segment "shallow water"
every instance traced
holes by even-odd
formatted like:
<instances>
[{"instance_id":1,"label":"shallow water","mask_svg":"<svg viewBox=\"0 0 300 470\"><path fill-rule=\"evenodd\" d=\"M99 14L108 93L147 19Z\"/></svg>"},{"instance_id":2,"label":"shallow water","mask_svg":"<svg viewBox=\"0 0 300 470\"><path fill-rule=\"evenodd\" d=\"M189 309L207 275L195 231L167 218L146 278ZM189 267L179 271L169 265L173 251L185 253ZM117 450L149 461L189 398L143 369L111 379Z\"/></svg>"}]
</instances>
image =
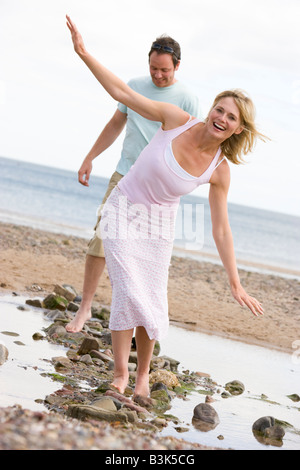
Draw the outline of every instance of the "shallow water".
<instances>
[{"instance_id":1,"label":"shallow water","mask_svg":"<svg viewBox=\"0 0 300 470\"><path fill-rule=\"evenodd\" d=\"M282 448L259 443L253 435L251 430L253 422L260 417L271 415L278 419L286 421L299 430L300 426L300 404L292 402L287 396L293 393L299 393L300 375L300 365L292 355L215 336L206 335L176 327L171 325L168 338L161 343L161 354L180 360L179 371L185 370L205 372L222 388L227 382L236 379L244 383L246 390L242 395L225 399L218 394L214 395L215 402L211 403L220 417L220 424L213 430L206 432L200 431L193 426L192 421L193 409L196 405L205 401L205 396L196 392L189 395L187 402L177 398L172 401L172 409L166 412L176 416L181 420L180 426L188 430L180 433L176 430L176 425L172 423L160 433L170 435L190 441L216 447L248 450L293 450L300 449L300 435L286 430ZM25 304L25 298L20 296L1 296L0 301L0 342L4 343L9 351L9 358L0 368L0 407L18 404L32 410L46 409L34 400L41 399L58 389L58 385L49 378L41 375L45 372L54 372L53 366L47 361L53 357L67 354L64 347L51 344L47 341L34 341L31 336L51 324L39 310L26 306L26 311L19 310L17 306ZM261 394L265 394L272 403L260 400ZM7 336L4 331L16 332L20 336ZM223 440L217 439L220 435L224 436ZM15 344L18 340L25 345Z\"/></svg>"},{"instance_id":2,"label":"shallow water","mask_svg":"<svg viewBox=\"0 0 300 470\"><path fill-rule=\"evenodd\" d=\"M265 416L273 416L277 419L287 422L299 431L298 435L287 430L283 442L281 449L287 450L296 449L300 450L300 403L293 402L287 396L299 392L300 380L300 361L293 355L212 335L202 334L198 332L170 326L168 338L161 343L161 353L176 358L181 361L179 370L201 371L210 374L212 380L217 383L222 391L225 384L233 380L240 380L245 386L245 391L242 395L224 399L218 394L214 394L215 402L211 403L219 415L220 423L215 429L208 432L203 432L195 429L191 422L194 406L205 401L205 396L195 392L190 396L190 401L184 402L178 399L174 400L171 412L185 421L188 431L181 434L182 438L194 442L200 442L205 445L242 450L273 450L279 448L259 443L252 433L252 424L259 418ZM268 401L260 399L262 394L268 396ZM174 425L172 435L178 435ZM163 434L171 434L170 427ZM220 435L224 436L223 440L217 439Z\"/></svg>"},{"instance_id":3,"label":"shallow water","mask_svg":"<svg viewBox=\"0 0 300 470\"><path fill-rule=\"evenodd\" d=\"M18 404L25 408L32 410L45 410L44 406L35 402L36 399L44 399L45 396L57 390L58 385L48 377L42 377L43 373L55 372L54 367L47 361L56 356L65 355L65 348L58 345L54 345L45 340L41 340L37 341L32 339L32 335L36 332L44 333L41 329L50 325L50 321L44 317L39 310L29 309L25 311L19 310L17 307L25 304L25 298L19 297L4 296L0 298L0 342L6 345L9 352L8 360L0 367L0 407L12 406ZM2 332L14 332L19 336L10 336ZM16 344L21 341L24 345Z\"/></svg>"}]
</instances>

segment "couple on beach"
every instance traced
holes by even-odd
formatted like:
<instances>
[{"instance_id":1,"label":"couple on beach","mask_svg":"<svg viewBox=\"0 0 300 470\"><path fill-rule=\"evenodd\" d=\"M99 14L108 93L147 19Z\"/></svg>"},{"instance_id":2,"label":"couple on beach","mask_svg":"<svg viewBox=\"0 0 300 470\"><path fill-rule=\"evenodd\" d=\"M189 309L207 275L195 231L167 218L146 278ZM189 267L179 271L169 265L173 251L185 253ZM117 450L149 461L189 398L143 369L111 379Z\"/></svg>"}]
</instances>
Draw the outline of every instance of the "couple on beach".
<instances>
[{"instance_id":1,"label":"couple on beach","mask_svg":"<svg viewBox=\"0 0 300 470\"><path fill-rule=\"evenodd\" d=\"M90 242L86 260L83 294L80 308L75 317L67 326L69 332L79 331L90 317L91 303L106 262L112 287L112 297L110 321L114 359L114 379L112 385L123 394L128 382L128 360L134 328L138 359L135 395L147 396L149 392L149 368L155 342L168 334L168 307L167 292L168 274L173 245L175 218L181 196L189 193L202 184L210 184L209 198L214 240L227 275L232 295L241 306L247 306L255 316L263 315L262 305L247 293L241 285L235 259L233 241L227 213L227 197L230 181L229 161L235 164L241 163L243 155L252 150L257 138L265 139L256 128L254 120L254 107L251 99L239 90L225 91L217 95L205 121L199 118L198 100L174 78L180 64L181 53L179 44L171 38L162 36L153 42L149 54L150 77L133 80L127 85L95 59L86 49L80 33L71 19L67 15L67 25L70 31L75 51L107 92L119 103L117 111L102 132L79 170L79 181L87 186L92 167L92 160L111 145L126 125L127 131L119 164L109 183L108 189L103 201L103 207L95 229L95 236ZM169 237L122 237L116 219L127 225L135 221L137 204L140 208L139 219L147 226L153 205L168 210ZM114 237L100 235L113 228ZM158 216L154 226L159 230L162 219ZM120 201L126 199L126 211Z\"/></svg>"}]
</instances>

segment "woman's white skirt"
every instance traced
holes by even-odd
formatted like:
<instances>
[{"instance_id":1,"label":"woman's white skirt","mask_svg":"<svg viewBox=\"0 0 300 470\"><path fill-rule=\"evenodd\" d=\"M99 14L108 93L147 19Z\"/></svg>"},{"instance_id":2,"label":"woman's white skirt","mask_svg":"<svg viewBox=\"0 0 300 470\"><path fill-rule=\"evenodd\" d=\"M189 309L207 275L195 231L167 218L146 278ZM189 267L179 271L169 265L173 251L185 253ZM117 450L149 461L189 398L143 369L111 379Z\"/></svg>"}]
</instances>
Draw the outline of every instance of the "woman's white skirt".
<instances>
[{"instance_id":1,"label":"woman's white skirt","mask_svg":"<svg viewBox=\"0 0 300 470\"><path fill-rule=\"evenodd\" d=\"M104 246L106 263L112 287L112 300L109 326L111 330L126 330L141 326L145 328L150 339L160 340L166 336L169 324L167 290L169 266L172 253L177 208L166 208L162 206L154 205L149 208L140 204L134 204L130 202L117 186L112 192L101 211L100 231Z\"/></svg>"}]
</instances>

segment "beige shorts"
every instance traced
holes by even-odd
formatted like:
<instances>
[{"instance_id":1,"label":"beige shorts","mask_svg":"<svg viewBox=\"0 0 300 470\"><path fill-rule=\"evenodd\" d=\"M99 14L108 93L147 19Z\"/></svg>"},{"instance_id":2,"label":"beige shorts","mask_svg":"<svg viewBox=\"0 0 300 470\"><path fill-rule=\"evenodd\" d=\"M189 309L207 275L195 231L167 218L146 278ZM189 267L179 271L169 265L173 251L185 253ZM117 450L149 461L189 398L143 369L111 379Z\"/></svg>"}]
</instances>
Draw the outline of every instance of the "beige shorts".
<instances>
[{"instance_id":1,"label":"beige shorts","mask_svg":"<svg viewBox=\"0 0 300 470\"><path fill-rule=\"evenodd\" d=\"M88 245L87 254L92 256L99 257L105 257L103 243L101 239L98 235L100 231L97 231L101 218L101 216L99 216L96 224L94 228L95 232L93 238L90 240ZM108 187L104 197L102 201L102 205L105 203L111 192L121 179L124 176L117 172L114 172L110 179Z\"/></svg>"}]
</instances>

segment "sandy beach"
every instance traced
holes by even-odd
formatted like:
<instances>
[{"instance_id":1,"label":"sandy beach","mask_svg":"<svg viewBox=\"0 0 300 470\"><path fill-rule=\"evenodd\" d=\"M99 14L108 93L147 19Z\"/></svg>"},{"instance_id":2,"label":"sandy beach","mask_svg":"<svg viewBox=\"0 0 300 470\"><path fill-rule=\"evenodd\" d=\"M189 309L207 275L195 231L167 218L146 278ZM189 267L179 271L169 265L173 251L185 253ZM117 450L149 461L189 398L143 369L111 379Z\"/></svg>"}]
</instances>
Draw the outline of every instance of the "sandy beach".
<instances>
[{"instance_id":1,"label":"sandy beach","mask_svg":"<svg viewBox=\"0 0 300 470\"><path fill-rule=\"evenodd\" d=\"M219 335L288 352L293 352L293 342L300 339L300 282L295 279L286 279L282 277L241 270L240 275L243 285L247 291L261 302L265 311L264 316L256 317L246 308L240 307L232 297L223 267L212 263L197 261L185 258L173 257L170 272L168 293L169 303L169 315L171 322L206 333ZM31 297L41 296L52 291L54 284L71 284L81 295L87 241L76 237L46 232L27 227L0 223L0 260L1 264L0 293L16 292ZM110 306L111 289L107 271L105 271L94 299L104 305Z\"/></svg>"}]
</instances>

